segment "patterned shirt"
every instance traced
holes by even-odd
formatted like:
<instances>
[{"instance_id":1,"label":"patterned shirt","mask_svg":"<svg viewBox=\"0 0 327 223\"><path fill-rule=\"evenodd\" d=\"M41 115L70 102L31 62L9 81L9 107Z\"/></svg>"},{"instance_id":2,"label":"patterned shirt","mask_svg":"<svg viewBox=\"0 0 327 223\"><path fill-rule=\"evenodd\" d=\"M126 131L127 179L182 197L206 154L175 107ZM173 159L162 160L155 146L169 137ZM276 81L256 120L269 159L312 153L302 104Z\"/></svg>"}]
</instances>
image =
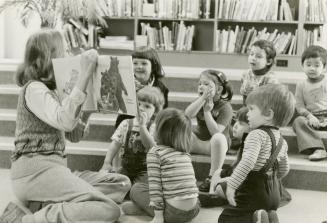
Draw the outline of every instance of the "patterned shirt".
<instances>
[{"instance_id":1,"label":"patterned shirt","mask_svg":"<svg viewBox=\"0 0 327 223\"><path fill-rule=\"evenodd\" d=\"M295 98L296 96L296 106L297 112L301 115L306 116L310 113L322 111L327 109L327 79L325 76L322 80L314 83L308 80L308 79L304 81L297 84L296 89Z\"/></svg>"},{"instance_id":2,"label":"patterned shirt","mask_svg":"<svg viewBox=\"0 0 327 223\"><path fill-rule=\"evenodd\" d=\"M243 152L242 157L239 163L234 170L231 176L228 180L228 185L235 190L239 188L242 183L244 182L248 175L252 171L258 171L265 165L271 154L272 146L271 140L269 136L265 131L260 129L257 129L250 132L246 138ZM278 163L277 177L280 178L284 177L288 172L290 168L287 154L288 146L285 140L283 139L282 147L277 157ZM276 129L271 129L278 144L280 136L280 131Z\"/></svg>"},{"instance_id":3,"label":"patterned shirt","mask_svg":"<svg viewBox=\"0 0 327 223\"><path fill-rule=\"evenodd\" d=\"M198 196L198 189L196 185L196 181L190 155L188 153L177 151L172 148L160 145L151 148L147 155L147 160L148 176L150 200L150 206L154 207L157 210L164 210L164 204L166 199L170 199L178 197L181 198L194 198Z\"/></svg>"},{"instance_id":4,"label":"patterned shirt","mask_svg":"<svg viewBox=\"0 0 327 223\"><path fill-rule=\"evenodd\" d=\"M256 88L262 85L269 83L279 83L273 71L268 71L266 74L262 75L255 75L251 69L249 69L242 74L241 81L240 93L246 96ZM265 82L267 83L262 83Z\"/></svg>"},{"instance_id":5,"label":"patterned shirt","mask_svg":"<svg viewBox=\"0 0 327 223\"><path fill-rule=\"evenodd\" d=\"M230 143L230 134L231 122L233 115L233 110L231 105L230 102L224 101L225 100L220 100L216 102L214 102L214 106L211 112L212 115L217 124L219 124L225 126L223 133L224 134L226 138L228 143ZM201 108L196 117L197 121L197 126L194 130L195 135L201 140L205 141L211 139L211 135L207 127L204 116L203 108Z\"/></svg>"}]
</instances>

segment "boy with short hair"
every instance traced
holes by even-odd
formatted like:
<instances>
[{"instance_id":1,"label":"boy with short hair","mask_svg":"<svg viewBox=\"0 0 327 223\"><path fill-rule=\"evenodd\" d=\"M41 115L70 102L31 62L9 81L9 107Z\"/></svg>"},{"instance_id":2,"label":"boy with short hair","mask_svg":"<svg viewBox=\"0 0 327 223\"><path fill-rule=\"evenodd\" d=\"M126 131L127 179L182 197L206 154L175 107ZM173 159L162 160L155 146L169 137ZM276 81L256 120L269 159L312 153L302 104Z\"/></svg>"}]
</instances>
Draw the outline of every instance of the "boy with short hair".
<instances>
[{"instance_id":1,"label":"boy with short hair","mask_svg":"<svg viewBox=\"0 0 327 223\"><path fill-rule=\"evenodd\" d=\"M244 147L241 159L227 180L226 196L230 206L224 209L218 220L219 223L235 223L233 222L252 223L255 218L257 223L266 221L257 221L257 219L268 219L268 215L272 219L278 221L276 211L280 204L280 179L288 173L289 169L289 165L287 151L288 147L279 130L279 127L287 125L293 115L295 106L295 100L293 95L285 86L276 84L269 84L264 86L259 87L249 94L246 100L246 103L249 110L247 114L251 131L245 139Z\"/></svg>"},{"instance_id":2,"label":"boy with short hair","mask_svg":"<svg viewBox=\"0 0 327 223\"><path fill-rule=\"evenodd\" d=\"M299 115L293 122L293 128L297 135L298 148L300 153L308 155L309 161L317 161L325 159L327 156L327 152L322 140L318 134L317 130L322 130L327 124L327 79L324 74L327 60L327 50L319 46L311 45L303 52L301 60L303 69L307 77L307 79L297 84L295 96L296 98L296 109Z\"/></svg>"}]
</instances>

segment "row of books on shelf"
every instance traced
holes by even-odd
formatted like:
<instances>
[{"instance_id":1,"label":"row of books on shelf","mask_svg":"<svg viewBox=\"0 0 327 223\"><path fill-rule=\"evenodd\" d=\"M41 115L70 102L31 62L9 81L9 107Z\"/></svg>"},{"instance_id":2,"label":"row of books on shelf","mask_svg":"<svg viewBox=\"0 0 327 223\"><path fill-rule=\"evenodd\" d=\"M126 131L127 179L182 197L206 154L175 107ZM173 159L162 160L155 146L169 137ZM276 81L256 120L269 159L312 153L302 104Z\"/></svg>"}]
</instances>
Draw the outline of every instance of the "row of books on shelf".
<instances>
[{"instance_id":1,"label":"row of books on shelf","mask_svg":"<svg viewBox=\"0 0 327 223\"><path fill-rule=\"evenodd\" d=\"M269 20L276 21L278 20L293 21L294 16L293 15L289 3L285 0L281 0L281 2L278 0L218 0L218 19L222 19L245 20Z\"/></svg>"},{"instance_id":2,"label":"row of books on shelf","mask_svg":"<svg viewBox=\"0 0 327 223\"><path fill-rule=\"evenodd\" d=\"M148 45L155 49L166 50L188 51L192 50L192 43L194 35L195 29L195 25L186 26L182 20L180 23L174 22L172 23L172 27L168 28L167 26L162 26L160 21L158 27L153 27L148 23L141 23L141 35L146 35L148 38Z\"/></svg>"},{"instance_id":3,"label":"row of books on shelf","mask_svg":"<svg viewBox=\"0 0 327 223\"><path fill-rule=\"evenodd\" d=\"M315 28L312 30L305 30L304 34L305 46L306 47L310 46L311 45L320 45L326 48L327 48L327 26L326 24Z\"/></svg>"},{"instance_id":4,"label":"row of books on shelf","mask_svg":"<svg viewBox=\"0 0 327 223\"><path fill-rule=\"evenodd\" d=\"M304 4L306 19L307 21L318 22L323 22L327 21L327 0L304 0Z\"/></svg>"},{"instance_id":5,"label":"row of books on shelf","mask_svg":"<svg viewBox=\"0 0 327 223\"><path fill-rule=\"evenodd\" d=\"M272 32L268 32L266 27L259 31L253 27L249 30L245 30L243 26L241 28L237 25L233 31L229 26L229 30L216 30L216 47L215 51L222 53L247 53L250 47L256 40L263 39L273 42L276 50L277 54L281 54L296 55L297 47L297 31L296 29L295 34L282 32L280 32L276 29Z\"/></svg>"},{"instance_id":6,"label":"row of books on shelf","mask_svg":"<svg viewBox=\"0 0 327 223\"><path fill-rule=\"evenodd\" d=\"M135 16L139 17L146 16L162 18L210 18L211 0L154 0L150 2L142 0L98 0L99 10L103 16L114 17L128 17Z\"/></svg>"},{"instance_id":7,"label":"row of books on shelf","mask_svg":"<svg viewBox=\"0 0 327 223\"><path fill-rule=\"evenodd\" d=\"M101 29L101 27L90 24L89 24L87 28L80 22L72 19L70 19L69 22L63 25L63 32L64 36L69 48L90 48L97 47L98 45L98 34Z\"/></svg>"}]
</instances>

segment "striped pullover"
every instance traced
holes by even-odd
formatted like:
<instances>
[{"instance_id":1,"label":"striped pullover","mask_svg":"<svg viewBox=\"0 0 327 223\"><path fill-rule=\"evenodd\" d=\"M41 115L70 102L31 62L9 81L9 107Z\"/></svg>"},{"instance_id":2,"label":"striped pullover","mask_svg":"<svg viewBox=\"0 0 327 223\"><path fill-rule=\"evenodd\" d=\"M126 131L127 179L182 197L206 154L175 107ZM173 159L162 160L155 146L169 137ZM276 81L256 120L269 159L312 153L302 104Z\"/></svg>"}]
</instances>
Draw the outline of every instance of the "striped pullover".
<instances>
[{"instance_id":1,"label":"striped pullover","mask_svg":"<svg viewBox=\"0 0 327 223\"><path fill-rule=\"evenodd\" d=\"M151 148L147 155L147 164L149 188L150 200L150 206L154 207L157 210L163 210L165 206L165 200L175 198L193 198L198 196L198 189L196 185L196 181L190 155L188 153L177 151L172 148L160 145Z\"/></svg>"},{"instance_id":2,"label":"striped pullover","mask_svg":"<svg viewBox=\"0 0 327 223\"><path fill-rule=\"evenodd\" d=\"M271 154L272 147L271 140L268 134L263 130L259 129L255 129L249 133L245 141L242 157L239 163L234 170L231 176L228 180L228 186L234 189L237 190L247 177L251 171L258 171L265 165ZM284 177L288 172L290 167L289 166L288 156L287 154L288 146L285 140L283 138L282 148L277 157L278 163L277 177L280 178ZM279 141L280 135L280 131L276 129L271 129L275 137L276 143L280 142Z\"/></svg>"}]
</instances>

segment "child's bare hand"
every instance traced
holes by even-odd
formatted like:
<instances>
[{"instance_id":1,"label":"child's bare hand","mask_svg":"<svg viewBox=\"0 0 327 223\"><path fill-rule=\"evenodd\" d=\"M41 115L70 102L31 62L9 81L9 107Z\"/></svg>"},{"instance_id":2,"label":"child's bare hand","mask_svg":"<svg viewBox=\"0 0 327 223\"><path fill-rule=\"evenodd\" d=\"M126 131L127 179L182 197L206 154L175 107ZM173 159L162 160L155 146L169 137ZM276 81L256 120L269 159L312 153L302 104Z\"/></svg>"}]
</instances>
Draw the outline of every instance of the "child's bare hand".
<instances>
[{"instance_id":1,"label":"child's bare hand","mask_svg":"<svg viewBox=\"0 0 327 223\"><path fill-rule=\"evenodd\" d=\"M316 128L318 128L320 126L320 122L318 118L311 114L310 115L309 114L307 118L308 120L308 124L313 127Z\"/></svg>"},{"instance_id":2,"label":"child's bare hand","mask_svg":"<svg viewBox=\"0 0 327 223\"><path fill-rule=\"evenodd\" d=\"M102 173L111 173L115 172L114 169L111 164L107 164L103 166L99 172Z\"/></svg>"},{"instance_id":3,"label":"child's bare hand","mask_svg":"<svg viewBox=\"0 0 327 223\"><path fill-rule=\"evenodd\" d=\"M138 121L140 126L146 126L146 124L148 121L148 116L146 112L143 112L141 110L138 116Z\"/></svg>"},{"instance_id":4,"label":"child's bare hand","mask_svg":"<svg viewBox=\"0 0 327 223\"><path fill-rule=\"evenodd\" d=\"M234 189L227 185L226 194L227 199L230 205L235 206L236 206L235 197L235 189Z\"/></svg>"},{"instance_id":5,"label":"child's bare hand","mask_svg":"<svg viewBox=\"0 0 327 223\"><path fill-rule=\"evenodd\" d=\"M90 77L95 71L96 66L98 58L98 54L96 50L92 49L87 51L86 51L81 54L81 70L82 75L85 75L85 77Z\"/></svg>"},{"instance_id":6,"label":"child's bare hand","mask_svg":"<svg viewBox=\"0 0 327 223\"><path fill-rule=\"evenodd\" d=\"M207 100L206 99L205 105L204 103L203 108L204 112L211 112L213 108L214 104L212 98L211 98Z\"/></svg>"},{"instance_id":7,"label":"child's bare hand","mask_svg":"<svg viewBox=\"0 0 327 223\"><path fill-rule=\"evenodd\" d=\"M221 173L221 169L217 169L212 176L211 181L210 187L209 194L215 194L215 189L217 185L220 181L221 179L220 175Z\"/></svg>"}]
</instances>

